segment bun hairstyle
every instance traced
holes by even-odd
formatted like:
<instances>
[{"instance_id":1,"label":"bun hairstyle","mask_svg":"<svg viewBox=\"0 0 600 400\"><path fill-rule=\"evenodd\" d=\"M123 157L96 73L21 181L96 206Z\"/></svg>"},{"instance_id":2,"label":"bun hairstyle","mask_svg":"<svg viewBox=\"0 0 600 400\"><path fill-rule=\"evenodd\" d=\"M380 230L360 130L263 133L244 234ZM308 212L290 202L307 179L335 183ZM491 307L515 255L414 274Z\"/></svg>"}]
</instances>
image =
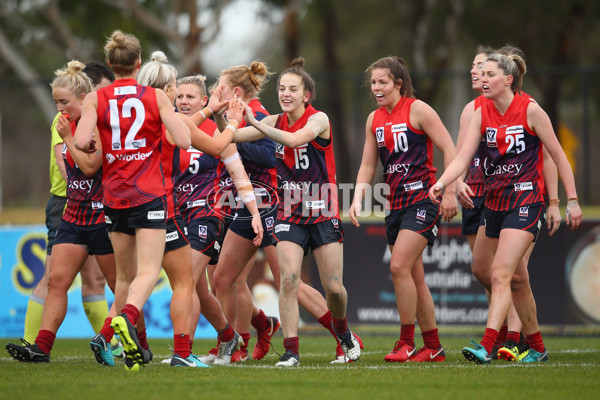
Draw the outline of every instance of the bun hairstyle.
<instances>
[{"instance_id":1,"label":"bun hairstyle","mask_svg":"<svg viewBox=\"0 0 600 400\"><path fill-rule=\"evenodd\" d=\"M283 71L280 75L278 79L277 85L279 88L281 77L287 74L294 74L301 77L304 87L305 91L309 91L311 95L306 104L310 104L316 97L316 92L315 83L313 79L303 68L305 60L301 57L295 59L290 63L290 67Z\"/></svg>"},{"instance_id":2,"label":"bun hairstyle","mask_svg":"<svg viewBox=\"0 0 600 400\"><path fill-rule=\"evenodd\" d=\"M124 33L119 30L115 30L108 39L104 49L106 60L110 65L116 74L125 75L132 73L135 69L138 61L141 57L141 42L133 35Z\"/></svg>"},{"instance_id":3,"label":"bun hairstyle","mask_svg":"<svg viewBox=\"0 0 600 400\"><path fill-rule=\"evenodd\" d=\"M232 86L242 88L248 98L255 98L262 90L264 86L273 73L270 72L266 64L259 60L254 60L249 66L243 65L234 66L221 71L221 76L226 76Z\"/></svg>"},{"instance_id":4,"label":"bun hairstyle","mask_svg":"<svg viewBox=\"0 0 600 400\"><path fill-rule=\"evenodd\" d=\"M196 85L199 89L200 97L206 96L207 94L206 80L206 76L198 74L184 77L177 80L177 86L188 84Z\"/></svg>"},{"instance_id":5,"label":"bun hairstyle","mask_svg":"<svg viewBox=\"0 0 600 400\"><path fill-rule=\"evenodd\" d=\"M380 59L371 64L365 71L365 84L370 87L371 83L371 76L374 69L389 69L389 74L395 84L400 84L400 95L404 97L413 98L415 97L415 92L413 88L409 72L403 59L395 56L389 56Z\"/></svg>"},{"instance_id":6,"label":"bun hairstyle","mask_svg":"<svg viewBox=\"0 0 600 400\"><path fill-rule=\"evenodd\" d=\"M523 77L527 71L525 62L522 57L516 54L503 54L499 52L496 52L488 57L487 61L497 62L498 68L503 70L505 74L513 76L513 81L511 85L511 88L514 93L520 92L522 87Z\"/></svg>"},{"instance_id":7,"label":"bun hairstyle","mask_svg":"<svg viewBox=\"0 0 600 400\"><path fill-rule=\"evenodd\" d=\"M166 55L161 51L154 51L151 56L150 60L144 63L137 77L138 83L145 86L148 86L159 89L164 89L169 83L177 78L177 71L173 66L169 64Z\"/></svg>"},{"instance_id":8,"label":"bun hairstyle","mask_svg":"<svg viewBox=\"0 0 600 400\"><path fill-rule=\"evenodd\" d=\"M55 71L55 77L50 86L53 89L59 87L69 89L77 97L91 92L93 87L90 79L83 71L86 66L81 62L76 60L72 60L64 67Z\"/></svg>"}]
</instances>

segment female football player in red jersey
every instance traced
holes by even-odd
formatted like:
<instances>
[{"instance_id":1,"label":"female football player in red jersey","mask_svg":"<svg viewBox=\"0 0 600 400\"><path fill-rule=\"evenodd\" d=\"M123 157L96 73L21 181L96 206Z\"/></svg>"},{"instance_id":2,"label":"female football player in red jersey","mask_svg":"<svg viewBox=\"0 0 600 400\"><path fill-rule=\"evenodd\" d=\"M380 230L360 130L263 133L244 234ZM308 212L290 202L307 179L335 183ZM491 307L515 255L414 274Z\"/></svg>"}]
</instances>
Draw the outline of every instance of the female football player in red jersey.
<instances>
[{"instance_id":1,"label":"female football player in red jersey","mask_svg":"<svg viewBox=\"0 0 600 400\"><path fill-rule=\"evenodd\" d=\"M486 235L481 241L476 240L475 247L479 247L494 254L491 269L491 284L492 288L487 326L482 340L479 344L472 341L471 346L463 348L462 353L469 360L481 364L489 364L493 346L511 303L511 280L516 271L525 275L523 257L540 229L544 208L543 153L542 144L546 147L557 167L564 185L568 199L566 213L566 222L574 230L582 223L582 213L578 203L573 173L566 157L555 135L549 118L539 105L522 96L515 95L521 88L526 66L521 56L493 53L483 65L482 87L484 96L493 101L485 103L474 113L458 156L446 170L440 179L430 190L430 198L434 203L446 185L459 177L467 167L482 141L480 156L486 194L484 214ZM512 296L513 303L523 324L523 330L530 348L520 361L529 363L548 361L548 356L537 322L536 308L532 293L528 291L521 296Z\"/></svg>"},{"instance_id":2,"label":"female football player in red jersey","mask_svg":"<svg viewBox=\"0 0 600 400\"><path fill-rule=\"evenodd\" d=\"M481 247L474 253L476 237L485 237L484 221L482 217L485 199L484 180L483 173L480 163L479 152L477 152L468 170L465 183L461 176L457 181L457 197L462 207L462 218L463 232L466 236L473 254L471 267L473 275L484 285L489 303L491 288L491 266L494 254L482 251ZM521 339L521 323L515 308L511 304L506 323L502 325L491 354L492 359L501 358L510 361L517 360L520 353L526 352L526 345ZM546 213L549 235L553 234L559 227L561 218L558 206L558 180L556 165L544 147L544 166L543 175L549 199ZM481 69L488 56L494 52L492 48L479 46L470 71L473 90L483 93L481 81L482 75ZM465 106L461 114L457 148L461 148L470 121L476 109L480 107L483 102L492 101L481 95ZM520 274L518 270L513 277L511 284L511 291L531 291L527 274ZM524 58L523 52L512 46L507 45L496 51L507 54L516 54ZM523 258L526 266L535 244L533 241ZM524 92L518 92L517 94L534 100Z\"/></svg>"},{"instance_id":3,"label":"female football player in red jersey","mask_svg":"<svg viewBox=\"0 0 600 400\"><path fill-rule=\"evenodd\" d=\"M239 142L255 141L266 136L278 143L276 156L279 194L279 206L273 235L275 239L280 271L280 287L279 306L284 336L285 351L276 366L291 367L299 365L299 351L298 324L299 320L298 299L301 266L304 255L311 249L316 261L326 295L327 307L331 312L333 329L336 333L346 356L353 361L358 360L361 354L360 343L348 327L346 314L347 292L342 282L343 260L343 231L339 217L331 127L327 115L310 105L315 93L314 79L303 69L304 60L300 58L292 61L291 66L280 74L277 85L279 101L283 114L268 116L258 122L249 107L246 107L245 118L249 126L242 128L236 133L234 141Z\"/></svg>"},{"instance_id":4,"label":"female football player in red jersey","mask_svg":"<svg viewBox=\"0 0 600 400\"><path fill-rule=\"evenodd\" d=\"M184 230L185 225L176 203L174 195L174 185L177 181L179 158L179 149L176 145L168 130L164 130L161 154L162 168L165 175L165 185L167 197L167 240L162 265L169 278L173 291L173 297L171 303L171 317L173 321L174 339L174 353L170 360L170 366L208 367L192 354L191 338L197 321L189 311L192 307L192 297L194 290L194 281L189 278L193 275L191 249ZM138 76L139 84L163 90L174 105L177 88L177 71L168 61L163 52L157 50L151 55L151 60L143 65ZM230 142L234 131L229 129L217 138L213 138L198 129L188 117L182 114L178 114L190 129L192 133L191 141L193 146L209 154L218 155ZM233 117L242 120L242 108L240 102L237 108L238 114ZM235 107L234 103L231 108L233 114Z\"/></svg>"},{"instance_id":5,"label":"female football player in red jersey","mask_svg":"<svg viewBox=\"0 0 600 400\"><path fill-rule=\"evenodd\" d=\"M449 222L457 213L457 205L453 188L443 197L441 208L428 200L428 190L435 181L436 170L433 166L433 144L444 154L444 165L449 165L455 154L455 147L449 134L436 112L427 104L415 98L409 73L402 59L395 57L385 57L375 62L365 71L371 90L379 107L368 116L366 124L366 136L361 164L357 177L354 199L349 211L351 222L357 226L366 187L372 182L379 158L384 168L384 179L389 188L389 213L386 217L386 231L391 252L390 269L396 295L396 300L401 322L400 337L393 349L384 359L389 362L407 362L444 361L445 353L440 343L436 325L434 304L424 277L422 254L427 245L433 246L441 218ZM425 346L417 350L414 340L415 320L418 320Z\"/></svg>"},{"instance_id":6,"label":"female football player in red jersey","mask_svg":"<svg viewBox=\"0 0 600 400\"><path fill-rule=\"evenodd\" d=\"M258 249L250 243L246 230L247 219L235 219L227 231L214 277L217 294L226 312L235 315L236 329L240 332L246 343L250 337L249 328L251 324L257 330L257 340L251 358L257 360L261 359L269 352L271 336L278 330L279 322L275 317L268 317L253 304L251 294L247 284L247 279L254 262L253 256ZM280 287L280 274L276 249L271 238L273 233L276 202L275 194L277 190L276 171L275 142L267 137L251 143L237 143L239 153L251 178L261 188L256 190L256 195L261 197L262 212L261 216L265 230L265 238L261 244L274 278L276 286ZM268 115L258 98L264 84L270 74L265 64L259 61L254 61L248 66L242 65L231 67L221 72L219 83L224 99L228 99L237 94L252 109L255 119L259 121ZM327 329L337 338L331 324L332 317L324 298L317 290L301 281L298 290L298 302ZM233 361L242 361L248 358L247 348L243 347L233 355ZM344 355L341 345L337 341L336 358L333 362L344 362L350 360ZM237 313L235 305L236 286L237 288ZM246 249L245 254L240 255L240 248ZM246 126L244 122L239 127Z\"/></svg>"},{"instance_id":7,"label":"female football player in red jersey","mask_svg":"<svg viewBox=\"0 0 600 400\"><path fill-rule=\"evenodd\" d=\"M135 79L141 64L141 45L136 37L117 30L112 33L105 46L105 55L117 78L113 84L86 96L82 108L82 117L75 134L74 143L77 148L86 152L102 151L104 203L107 226L110 232L117 265L117 278L115 298L116 308L122 313L112 319L111 325L123 341L124 349L129 360L128 367L137 370L145 361L141 345L138 340L135 324L158 279L166 238L166 195L160 163L160 148L164 124L178 146L186 148L190 146L190 130L176 114L170 101L163 91L139 85ZM99 143L93 138L96 126L99 132Z\"/></svg>"},{"instance_id":8,"label":"female football player in red jersey","mask_svg":"<svg viewBox=\"0 0 600 400\"><path fill-rule=\"evenodd\" d=\"M217 157L206 154L195 146L186 152L179 151L175 158L178 162L178 176L176 184L178 206L187 226L188 238L191 242L194 277L196 288L193 311L195 328L201 312L218 333L218 347L199 359L204 363L229 364L236 349L243 344L243 340L228 322L219 302L208 286L206 278L206 267L210 261L218 259L218 247L222 242L224 220L229 212L219 200L224 188L232 184L242 196L251 217L248 226L253 243L259 244L262 240L263 230L255 197L248 196L254 192L240 159L232 156L237 152L235 145L230 145ZM229 107L242 105L236 95L226 102L221 102L214 96L208 106L204 76L197 75L182 78L178 82L176 104L180 113L190 116L199 127L213 135L219 132L215 123L205 117L228 105L229 120L217 137L233 132L242 120L241 109L234 110ZM220 169L223 170L228 179L221 178Z\"/></svg>"},{"instance_id":9,"label":"female football player in red jersey","mask_svg":"<svg viewBox=\"0 0 600 400\"><path fill-rule=\"evenodd\" d=\"M111 289L115 288L116 273L115 258L104 220L101 179L103 174L99 169L101 163L100 154L89 155L76 150L73 145L72 137L81 114L81 105L86 95L92 91L92 83L83 70L85 65L75 60L68 63L67 67L56 71L56 77L51 85L53 96L60 114L56 127L64 142L62 154L67 175L67 205L58 228L56 239L53 247L47 295L42 314L41 326L33 345L18 346L10 343L5 347L16 360L28 362L49 362L50 354L57 332L65 317L67 309L68 291L76 276L88 259L88 255L94 255ZM99 362L110 366L114 365L110 344L102 342L107 354ZM110 311L114 316L114 308Z\"/></svg>"}]
</instances>

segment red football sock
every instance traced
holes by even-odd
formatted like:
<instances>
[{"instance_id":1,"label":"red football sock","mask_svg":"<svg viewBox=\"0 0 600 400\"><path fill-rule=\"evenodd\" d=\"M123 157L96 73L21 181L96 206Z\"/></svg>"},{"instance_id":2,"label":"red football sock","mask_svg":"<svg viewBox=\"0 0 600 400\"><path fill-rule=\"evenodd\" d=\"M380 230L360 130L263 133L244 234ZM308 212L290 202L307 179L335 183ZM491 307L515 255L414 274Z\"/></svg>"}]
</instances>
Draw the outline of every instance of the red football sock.
<instances>
[{"instance_id":1,"label":"red football sock","mask_svg":"<svg viewBox=\"0 0 600 400\"><path fill-rule=\"evenodd\" d=\"M242 338L244 342L244 344L240 346L240 350L247 350L248 345L251 337L251 333L247 333L243 332L245 333L240 333L240 335Z\"/></svg>"},{"instance_id":2,"label":"red football sock","mask_svg":"<svg viewBox=\"0 0 600 400\"><path fill-rule=\"evenodd\" d=\"M414 338L415 324L401 324L400 339L410 346L414 346Z\"/></svg>"},{"instance_id":3,"label":"red football sock","mask_svg":"<svg viewBox=\"0 0 600 400\"><path fill-rule=\"evenodd\" d=\"M329 330L333 337L338 341L337 335L334 332L332 323L333 319L332 315L330 311L327 311L324 315L319 318L318 321L322 326Z\"/></svg>"},{"instance_id":4,"label":"red football sock","mask_svg":"<svg viewBox=\"0 0 600 400\"><path fill-rule=\"evenodd\" d=\"M507 325L503 325L500 330L497 338L495 344L495 346L499 345L503 345L505 342L509 340L507 336L508 331L508 327Z\"/></svg>"},{"instance_id":5,"label":"red football sock","mask_svg":"<svg viewBox=\"0 0 600 400\"><path fill-rule=\"evenodd\" d=\"M218 340L220 340L220 342L228 342L234 339L234 330L230 327L231 326L227 323L224 329L218 331Z\"/></svg>"},{"instance_id":6,"label":"red football sock","mask_svg":"<svg viewBox=\"0 0 600 400\"><path fill-rule=\"evenodd\" d=\"M189 341L190 336L185 334L175 334L174 337L174 353L178 354L181 358L188 358L190 355L190 339Z\"/></svg>"},{"instance_id":7,"label":"red football sock","mask_svg":"<svg viewBox=\"0 0 600 400\"><path fill-rule=\"evenodd\" d=\"M99 333L103 334L105 338L107 343L111 342L112 339L114 335L114 330L111 326L112 318L108 316L105 320L104 324Z\"/></svg>"},{"instance_id":8,"label":"red football sock","mask_svg":"<svg viewBox=\"0 0 600 400\"><path fill-rule=\"evenodd\" d=\"M332 319L335 330L340 336L345 333L349 330L347 322L347 317L340 319L333 317Z\"/></svg>"},{"instance_id":9,"label":"red football sock","mask_svg":"<svg viewBox=\"0 0 600 400\"><path fill-rule=\"evenodd\" d=\"M191 338L189 341L189 348L191 354L193 347L193 341Z\"/></svg>"},{"instance_id":10,"label":"red football sock","mask_svg":"<svg viewBox=\"0 0 600 400\"><path fill-rule=\"evenodd\" d=\"M489 356L490 353L491 354L494 344L498 335L498 331L495 330L491 328L486 328L484 334L484 335L480 344L485 348Z\"/></svg>"},{"instance_id":11,"label":"red football sock","mask_svg":"<svg viewBox=\"0 0 600 400\"><path fill-rule=\"evenodd\" d=\"M422 335L425 347L432 350L438 350L441 346L440 339L439 341L438 328L429 331L423 332L422 331Z\"/></svg>"},{"instance_id":12,"label":"red football sock","mask_svg":"<svg viewBox=\"0 0 600 400\"><path fill-rule=\"evenodd\" d=\"M125 313L129 321L132 325L136 325L137 322L139 318L140 312L134 305L130 304L127 304L122 308L121 313Z\"/></svg>"},{"instance_id":13,"label":"red football sock","mask_svg":"<svg viewBox=\"0 0 600 400\"><path fill-rule=\"evenodd\" d=\"M288 338L284 338L284 348L285 348L287 352L288 350L295 354L299 354L299 337L292 337Z\"/></svg>"},{"instance_id":14,"label":"red football sock","mask_svg":"<svg viewBox=\"0 0 600 400\"><path fill-rule=\"evenodd\" d=\"M258 315L251 320L251 324L257 331L261 332L268 328L269 324L268 319L263 310L259 310L259 311Z\"/></svg>"},{"instance_id":15,"label":"red football sock","mask_svg":"<svg viewBox=\"0 0 600 400\"><path fill-rule=\"evenodd\" d=\"M515 343L519 343L520 341L520 332L510 331L509 331L506 338L506 341L511 341Z\"/></svg>"},{"instance_id":16,"label":"red football sock","mask_svg":"<svg viewBox=\"0 0 600 400\"><path fill-rule=\"evenodd\" d=\"M35 343L39 346L40 350L47 354L50 354L52 348L56 337L56 334L48 330L43 330L43 329L38 332L37 338L36 336Z\"/></svg>"},{"instance_id":17,"label":"red football sock","mask_svg":"<svg viewBox=\"0 0 600 400\"><path fill-rule=\"evenodd\" d=\"M148 350L149 348L149 346L147 340L147 334L145 329L142 331L138 331L137 335L140 345L143 349Z\"/></svg>"},{"instance_id":18,"label":"red football sock","mask_svg":"<svg viewBox=\"0 0 600 400\"><path fill-rule=\"evenodd\" d=\"M527 335L527 343L531 348L540 353L543 353L545 347L544 346L543 340L540 331L530 335Z\"/></svg>"}]
</instances>

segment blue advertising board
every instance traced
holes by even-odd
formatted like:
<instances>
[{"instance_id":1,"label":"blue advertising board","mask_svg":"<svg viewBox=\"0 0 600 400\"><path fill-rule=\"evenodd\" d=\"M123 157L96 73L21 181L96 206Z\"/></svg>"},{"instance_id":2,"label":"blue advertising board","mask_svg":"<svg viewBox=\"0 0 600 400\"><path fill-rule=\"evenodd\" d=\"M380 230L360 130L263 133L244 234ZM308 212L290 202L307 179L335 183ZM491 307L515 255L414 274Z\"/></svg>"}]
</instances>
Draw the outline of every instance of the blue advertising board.
<instances>
[{"instance_id":1,"label":"blue advertising board","mask_svg":"<svg viewBox=\"0 0 600 400\"><path fill-rule=\"evenodd\" d=\"M46 227L42 225L0 226L0 338L18 338L23 336L24 321L30 294L43 275L46 250ZM172 292L165 273L161 270L161 275L152 295L144 307L148 337L163 338L171 338L173 334L170 316L170 304ZM88 338L93 336L94 332L84 312L81 299L81 284L79 275L69 290L67 315L57 334L58 337L77 337ZM195 338L216 338L216 332L202 315L195 333ZM106 287L106 297L109 308L114 299L112 292Z\"/></svg>"}]
</instances>

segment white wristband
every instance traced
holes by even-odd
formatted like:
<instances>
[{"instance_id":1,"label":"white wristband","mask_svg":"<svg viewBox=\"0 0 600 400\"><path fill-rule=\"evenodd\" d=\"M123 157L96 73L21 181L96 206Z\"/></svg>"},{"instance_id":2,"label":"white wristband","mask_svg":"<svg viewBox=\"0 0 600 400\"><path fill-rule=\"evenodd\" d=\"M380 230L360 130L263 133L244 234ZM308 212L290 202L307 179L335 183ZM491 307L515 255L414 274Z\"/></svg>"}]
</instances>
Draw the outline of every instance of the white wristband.
<instances>
[{"instance_id":1,"label":"white wristband","mask_svg":"<svg viewBox=\"0 0 600 400\"><path fill-rule=\"evenodd\" d=\"M234 125L230 124L228 125L227 125L225 129L229 129L234 133L236 133L237 129Z\"/></svg>"},{"instance_id":2,"label":"white wristband","mask_svg":"<svg viewBox=\"0 0 600 400\"><path fill-rule=\"evenodd\" d=\"M238 151L231 156L224 159L222 159L223 164L227 165L239 158L240 158Z\"/></svg>"},{"instance_id":3,"label":"white wristband","mask_svg":"<svg viewBox=\"0 0 600 400\"><path fill-rule=\"evenodd\" d=\"M211 112L212 116L213 115L215 114L211 107L207 105L206 108L208 108Z\"/></svg>"},{"instance_id":4,"label":"white wristband","mask_svg":"<svg viewBox=\"0 0 600 400\"><path fill-rule=\"evenodd\" d=\"M438 184L440 186L440 190L443 190L445 187L445 183L444 185L443 181L439 180L435 183Z\"/></svg>"},{"instance_id":5,"label":"white wristband","mask_svg":"<svg viewBox=\"0 0 600 400\"><path fill-rule=\"evenodd\" d=\"M199 112L205 120L206 118L207 120L207 117L203 110L200 110Z\"/></svg>"}]
</instances>

